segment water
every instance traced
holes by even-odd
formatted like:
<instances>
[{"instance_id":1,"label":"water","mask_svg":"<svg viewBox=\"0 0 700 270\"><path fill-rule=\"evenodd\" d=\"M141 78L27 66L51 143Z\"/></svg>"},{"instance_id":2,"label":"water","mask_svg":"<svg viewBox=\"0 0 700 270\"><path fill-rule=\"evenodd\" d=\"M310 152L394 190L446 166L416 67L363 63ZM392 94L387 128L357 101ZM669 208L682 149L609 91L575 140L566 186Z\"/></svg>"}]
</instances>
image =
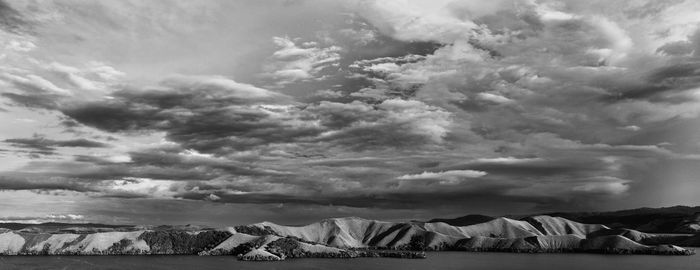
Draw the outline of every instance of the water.
<instances>
[{"instance_id":1,"label":"water","mask_svg":"<svg viewBox=\"0 0 700 270\"><path fill-rule=\"evenodd\" d=\"M681 270L688 269L697 270L700 265L700 255L688 256L617 255L573 254L531 254L497 253L441 252L428 254L428 259L361 258L353 259L297 259L278 262L242 262L233 257L219 256L55 256L40 257L22 256L10 256L0 257L0 269L77 269L161 269L165 270L190 269L204 270L215 269L249 269L253 270L296 269L330 269L334 270L357 269L369 270L376 269L404 269L408 270L447 269L481 269L490 270L533 269L555 269L578 270L584 269L617 270L647 270L668 269Z\"/></svg>"}]
</instances>

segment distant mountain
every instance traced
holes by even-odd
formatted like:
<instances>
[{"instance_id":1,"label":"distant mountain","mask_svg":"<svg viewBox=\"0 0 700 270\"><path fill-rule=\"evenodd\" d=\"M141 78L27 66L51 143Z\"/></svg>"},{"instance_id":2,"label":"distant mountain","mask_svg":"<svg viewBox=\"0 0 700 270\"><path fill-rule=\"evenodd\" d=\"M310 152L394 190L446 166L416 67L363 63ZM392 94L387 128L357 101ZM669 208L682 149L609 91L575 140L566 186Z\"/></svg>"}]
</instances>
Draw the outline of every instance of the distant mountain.
<instances>
[{"instance_id":1,"label":"distant mountain","mask_svg":"<svg viewBox=\"0 0 700 270\"><path fill-rule=\"evenodd\" d=\"M653 233L696 233L700 232L700 206L693 207L683 206L673 206L675 207L655 208L642 208L627 210L608 212L589 212L567 213L558 212L554 213L544 213L547 215L561 217L584 223L593 223L602 224L614 228L626 228Z\"/></svg>"},{"instance_id":2,"label":"distant mountain","mask_svg":"<svg viewBox=\"0 0 700 270\"><path fill-rule=\"evenodd\" d=\"M91 231L110 231L117 230L121 228L130 228L135 226L129 225L112 225L93 223L67 223L49 222L36 224L32 223L0 222L0 228L3 228L13 230L21 230L37 232L64 232L81 228Z\"/></svg>"},{"instance_id":3,"label":"distant mountain","mask_svg":"<svg viewBox=\"0 0 700 270\"><path fill-rule=\"evenodd\" d=\"M467 226L487 222L496 218L484 215L472 214L473 215L468 215L456 218L450 219L446 219L438 218L427 221L431 223L438 222L443 222L455 226Z\"/></svg>"},{"instance_id":4,"label":"distant mountain","mask_svg":"<svg viewBox=\"0 0 700 270\"><path fill-rule=\"evenodd\" d=\"M612 228L625 228L652 233L696 233L700 232L700 206L695 207L681 206L673 206L675 207L655 208L642 208L626 210L606 212L555 212L539 214L557 217L562 217L577 222L589 224L602 224ZM453 218L438 218L430 220L429 222L443 222L455 226L465 226L488 221L491 217L480 215L468 215L463 217ZM519 216L519 218L525 219L528 216Z\"/></svg>"}]
</instances>

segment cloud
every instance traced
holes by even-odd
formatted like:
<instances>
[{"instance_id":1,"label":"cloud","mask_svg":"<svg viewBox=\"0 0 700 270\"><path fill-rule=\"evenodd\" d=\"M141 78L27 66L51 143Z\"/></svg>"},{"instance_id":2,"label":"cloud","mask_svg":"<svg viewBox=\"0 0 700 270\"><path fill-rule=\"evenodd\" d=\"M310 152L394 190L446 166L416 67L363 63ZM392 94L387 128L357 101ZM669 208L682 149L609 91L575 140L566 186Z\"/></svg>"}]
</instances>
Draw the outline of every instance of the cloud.
<instances>
[{"instance_id":1,"label":"cloud","mask_svg":"<svg viewBox=\"0 0 700 270\"><path fill-rule=\"evenodd\" d=\"M71 92L65 89L59 87L55 85L51 82L43 78L33 74L26 75L26 77L6 73L2 75L3 79L11 82L17 87L25 89L30 92L41 92L45 91L50 93L52 92L55 94L64 96L67 95L71 95Z\"/></svg>"},{"instance_id":2,"label":"cloud","mask_svg":"<svg viewBox=\"0 0 700 270\"><path fill-rule=\"evenodd\" d=\"M618 195L626 192L630 189L628 183L631 181L612 177L605 177L603 178L591 179L591 181L574 186L571 190L578 192L595 193L599 193L613 195Z\"/></svg>"},{"instance_id":3,"label":"cloud","mask_svg":"<svg viewBox=\"0 0 700 270\"><path fill-rule=\"evenodd\" d=\"M438 1L429 3L425 3L412 1L363 1L358 8L360 15L366 19L384 33L387 33L400 40L409 41L407 40L435 41L445 43L450 43L459 38L468 37L478 28L478 25L471 21L458 18L451 13L447 6L450 1Z\"/></svg>"},{"instance_id":4,"label":"cloud","mask_svg":"<svg viewBox=\"0 0 700 270\"><path fill-rule=\"evenodd\" d=\"M573 1L389 1L284 4L277 2L235 4L213 1L202 3L68 3L50 1L32 6L18 2L0 6L20 31L8 31L7 20L0 22L0 82L2 105L0 123L22 123L22 127L1 132L7 149L0 151L0 158L12 171L1 173L0 188L21 194L62 191L92 201L167 203L225 208L226 203L254 205L260 208L279 204L328 209L348 207L364 213L394 209L426 216L438 209L455 215L487 208L497 214L543 210L590 210L656 204L667 198L653 195L658 190L686 194L695 173L688 164L700 155L698 140L699 96L697 3L645 1L622 2L590 1L584 4ZM690 194L673 199L680 202L698 201ZM31 138L32 133L47 134L40 138Z\"/></svg>"},{"instance_id":5,"label":"cloud","mask_svg":"<svg viewBox=\"0 0 700 270\"><path fill-rule=\"evenodd\" d=\"M217 97L223 98L247 100L270 100L276 98L281 99L285 98L284 95L254 86L249 84L239 83L222 76L185 76L184 75L171 77L160 83L166 87L170 87L176 91L185 92L190 92L200 94L197 92L206 92L212 94L217 94Z\"/></svg>"},{"instance_id":6,"label":"cloud","mask_svg":"<svg viewBox=\"0 0 700 270\"><path fill-rule=\"evenodd\" d=\"M417 141L440 144L448 132L450 124L450 113L417 101L390 99L374 106L363 102L341 103L323 101L318 104L311 104L304 108L294 105L287 96L248 85L243 85L221 78L190 77L186 79L168 80L163 83L164 89L126 90L114 92L111 99L106 101L74 104L62 109L64 113L80 123L111 132L144 130L165 131L168 139L204 153L216 152L221 153L278 143L333 141L358 148L390 146L407 146Z\"/></svg>"},{"instance_id":7,"label":"cloud","mask_svg":"<svg viewBox=\"0 0 700 270\"><path fill-rule=\"evenodd\" d=\"M217 201L221 199L220 197L214 194L210 194L207 198L206 196L206 199L212 201Z\"/></svg>"},{"instance_id":8,"label":"cloud","mask_svg":"<svg viewBox=\"0 0 700 270\"><path fill-rule=\"evenodd\" d=\"M110 146L104 143L84 139L66 140L54 140L46 139L42 137L33 137L35 138L15 139L6 139L5 142L10 143L16 146L21 147L33 148L42 149L53 146L58 147L73 147L96 148L102 148Z\"/></svg>"},{"instance_id":9,"label":"cloud","mask_svg":"<svg viewBox=\"0 0 700 270\"><path fill-rule=\"evenodd\" d=\"M540 162L544 161L543 159L539 158L527 158L505 157L498 157L496 158L480 158L475 161L476 163L485 164L502 164L509 165L520 164L524 164Z\"/></svg>"},{"instance_id":10,"label":"cloud","mask_svg":"<svg viewBox=\"0 0 700 270\"><path fill-rule=\"evenodd\" d=\"M53 219L60 219L79 220L84 219L84 217L83 215L73 214L49 214L51 215L47 215L46 218Z\"/></svg>"},{"instance_id":11,"label":"cloud","mask_svg":"<svg viewBox=\"0 0 700 270\"><path fill-rule=\"evenodd\" d=\"M120 81L125 74L110 66L97 62L90 62L79 67L71 66L55 62L42 61L35 59L29 58L23 53L10 55L6 66L0 65L0 85L6 84L7 88L1 95L13 102L9 104L42 109L56 110L68 103L79 101L98 100L103 98L105 94L109 93L118 87Z\"/></svg>"},{"instance_id":12,"label":"cloud","mask_svg":"<svg viewBox=\"0 0 700 270\"><path fill-rule=\"evenodd\" d=\"M62 140L56 140L48 139L42 136L36 135L31 138L17 138L4 140L3 142L8 144L14 147L32 149L32 154L50 155L55 154L56 147L64 147L95 148L106 148L111 147L111 145L104 143L81 138L82 139Z\"/></svg>"},{"instance_id":13,"label":"cloud","mask_svg":"<svg viewBox=\"0 0 700 270\"><path fill-rule=\"evenodd\" d=\"M402 175L396 179L403 180L430 179L446 179L451 180L449 179L470 178L475 178L482 177L488 173L482 171L468 170L449 170L451 171L431 172L425 172L418 174L406 175Z\"/></svg>"},{"instance_id":14,"label":"cloud","mask_svg":"<svg viewBox=\"0 0 700 270\"><path fill-rule=\"evenodd\" d=\"M485 93L478 93L477 95L477 99L485 101L487 101L498 104L503 104L510 103L514 100L512 100L508 98L497 94L487 93L483 92Z\"/></svg>"},{"instance_id":15,"label":"cloud","mask_svg":"<svg viewBox=\"0 0 700 270\"><path fill-rule=\"evenodd\" d=\"M169 139L181 143L187 148L191 148L203 152L219 151L224 152L272 142L292 141L299 137L310 136L319 133L319 128L312 122L305 121L297 107L289 103L289 97L266 90L220 77L200 77L180 77L164 81L161 89L138 89L117 91L112 94L112 99L98 102L76 103L62 109L63 113L83 124L111 132L144 130L165 131Z\"/></svg>"},{"instance_id":16,"label":"cloud","mask_svg":"<svg viewBox=\"0 0 700 270\"><path fill-rule=\"evenodd\" d=\"M5 1L0 1L0 18L0 29L13 33L24 32L31 29L31 25L21 13Z\"/></svg>"},{"instance_id":17,"label":"cloud","mask_svg":"<svg viewBox=\"0 0 700 270\"><path fill-rule=\"evenodd\" d=\"M438 145L442 143L449 130L451 124L450 113L437 107L433 107L419 101L395 99L390 99L374 106L358 101L348 103L322 102L318 105L307 109L321 116L321 124L334 129L321 133L319 139L325 141L332 141L358 149L365 149L369 147L405 147L427 145Z\"/></svg>"},{"instance_id":18,"label":"cloud","mask_svg":"<svg viewBox=\"0 0 700 270\"><path fill-rule=\"evenodd\" d=\"M493 158L477 159L473 161L462 164L446 167L450 169L468 169L488 172L489 174L508 177L535 178L539 177L568 178L583 175L595 174L603 172L607 173L607 166L600 161L594 158L570 156L566 153L547 159L543 158L523 158L521 159L509 157L503 158Z\"/></svg>"},{"instance_id":19,"label":"cloud","mask_svg":"<svg viewBox=\"0 0 700 270\"><path fill-rule=\"evenodd\" d=\"M43 216L8 216L0 217L0 223L13 223L34 224L38 224L52 222L70 223L83 221L86 217L84 215L76 214L48 214Z\"/></svg>"},{"instance_id":20,"label":"cloud","mask_svg":"<svg viewBox=\"0 0 700 270\"><path fill-rule=\"evenodd\" d=\"M341 48L336 46L331 46L323 48L319 47L317 43L313 42L306 42L298 45L293 41L285 37L274 37L273 41L280 49L274 52L270 58L269 62L265 64L264 69L266 72L264 75L276 81L277 85L283 85L292 83L298 81L320 79L319 75L327 68L332 67L336 67L339 60Z\"/></svg>"}]
</instances>

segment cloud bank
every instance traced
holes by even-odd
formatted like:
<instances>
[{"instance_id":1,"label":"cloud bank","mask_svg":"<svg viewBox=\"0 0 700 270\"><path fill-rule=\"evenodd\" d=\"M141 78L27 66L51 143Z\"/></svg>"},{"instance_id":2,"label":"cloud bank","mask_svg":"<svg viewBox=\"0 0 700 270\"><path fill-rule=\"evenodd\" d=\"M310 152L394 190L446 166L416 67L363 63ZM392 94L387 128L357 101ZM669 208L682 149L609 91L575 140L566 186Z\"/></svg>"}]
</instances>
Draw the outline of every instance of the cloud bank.
<instances>
[{"instance_id":1,"label":"cloud bank","mask_svg":"<svg viewBox=\"0 0 700 270\"><path fill-rule=\"evenodd\" d=\"M28 214L34 218L64 212L85 217L119 216L127 220L142 220L127 211L106 214L107 209L139 202L154 209L170 202L192 210L207 207L223 212L243 206L257 208L261 214L247 217L296 222L298 217L281 214L284 209L316 209L320 215L371 215L393 211L417 218L475 212L498 214L568 210L588 210L698 203L695 179L700 148L700 124L699 5L693 1L502 1L362 1L306 2L211 1L200 3L52 1L37 3L0 0L0 120L9 125L0 130L0 188L15 195L36 198L37 204L67 197L88 198L49 213ZM177 222L174 212L160 215Z\"/></svg>"}]
</instances>

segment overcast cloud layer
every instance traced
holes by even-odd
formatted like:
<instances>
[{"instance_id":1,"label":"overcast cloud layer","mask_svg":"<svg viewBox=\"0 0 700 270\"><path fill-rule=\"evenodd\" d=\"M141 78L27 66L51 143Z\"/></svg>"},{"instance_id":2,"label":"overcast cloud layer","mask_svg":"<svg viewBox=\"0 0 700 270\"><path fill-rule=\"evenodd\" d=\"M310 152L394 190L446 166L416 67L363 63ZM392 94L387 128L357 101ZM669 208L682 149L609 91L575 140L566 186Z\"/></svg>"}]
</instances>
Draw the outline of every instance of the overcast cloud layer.
<instances>
[{"instance_id":1,"label":"overcast cloud layer","mask_svg":"<svg viewBox=\"0 0 700 270\"><path fill-rule=\"evenodd\" d=\"M700 77L700 2L690 0L570 1L528 0L462 1L435 0L329 1L0 1L0 219L8 220L163 224L167 223L236 224L269 220L284 223L303 223L325 217L353 215L381 219L427 218L478 213L495 215L553 211L606 210L638 207L700 204Z\"/></svg>"}]
</instances>

